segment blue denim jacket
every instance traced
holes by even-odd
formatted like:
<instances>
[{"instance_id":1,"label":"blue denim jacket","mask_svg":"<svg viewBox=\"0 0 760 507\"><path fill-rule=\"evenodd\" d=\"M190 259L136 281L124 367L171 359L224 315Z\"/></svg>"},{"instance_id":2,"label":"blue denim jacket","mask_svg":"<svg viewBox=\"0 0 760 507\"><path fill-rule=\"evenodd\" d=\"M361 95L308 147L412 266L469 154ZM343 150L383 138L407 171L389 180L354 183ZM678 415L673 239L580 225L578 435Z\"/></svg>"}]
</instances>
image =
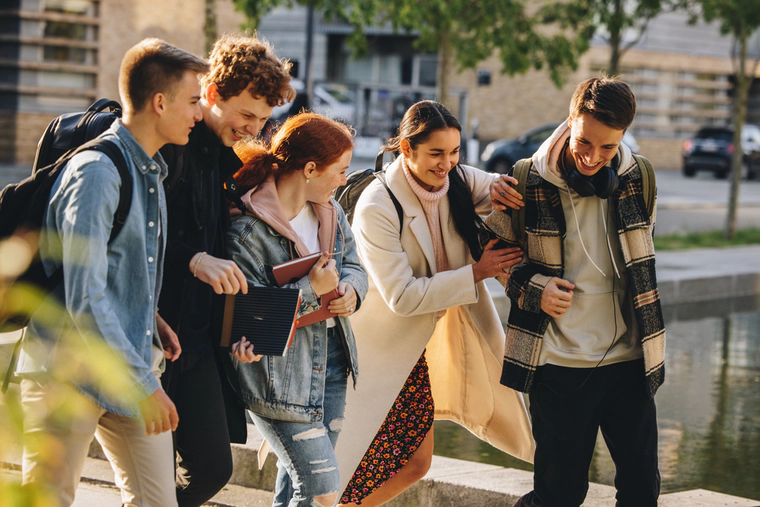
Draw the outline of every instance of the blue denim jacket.
<instances>
[{"instance_id":1,"label":"blue denim jacket","mask_svg":"<svg viewBox=\"0 0 760 507\"><path fill-rule=\"evenodd\" d=\"M241 395L246 406L256 414L275 419L297 422L313 422L322 420L327 356L327 324L323 321L297 329L291 348L282 356L265 356L261 361L248 364L233 361L238 374ZM271 285L266 273L266 266L288 261L291 257L291 246L288 240L259 218L252 215L235 216L231 229L226 234L228 252L252 284L262 286ZM333 203L338 211L338 225L334 257L341 280L353 286L357 295L357 310L368 289L367 274L359 260L353 235L344 213L337 203ZM358 375L356 344L349 320L338 316L338 324L343 332L351 371L355 382ZM313 291L307 275L295 284L287 286L302 289L301 315L320 308L320 301Z\"/></svg>"},{"instance_id":2,"label":"blue denim jacket","mask_svg":"<svg viewBox=\"0 0 760 507\"><path fill-rule=\"evenodd\" d=\"M24 377L44 374L54 364L56 347L63 329L85 329L93 331L121 356L130 368L136 385L147 395L159 388L159 383L151 369L158 297L162 275L166 225L166 205L162 183L167 173L166 165L158 152L152 160L118 119L102 136L116 143L122 150L133 178L133 197L128 217L119 235L108 245L115 210L119 199L120 177L117 168L106 155L95 151L86 151L73 157L54 185L45 218L40 250L46 271L51 274L63 263L65 282L47 297L65 301L68 320L55 329L43 325L44 316L33 315L23 345L16 373ZM139 416L137 405L120 400L107 398L96 384L75 386L102 408L120 414L135 417Z\"/></svg>"}]
</instances>

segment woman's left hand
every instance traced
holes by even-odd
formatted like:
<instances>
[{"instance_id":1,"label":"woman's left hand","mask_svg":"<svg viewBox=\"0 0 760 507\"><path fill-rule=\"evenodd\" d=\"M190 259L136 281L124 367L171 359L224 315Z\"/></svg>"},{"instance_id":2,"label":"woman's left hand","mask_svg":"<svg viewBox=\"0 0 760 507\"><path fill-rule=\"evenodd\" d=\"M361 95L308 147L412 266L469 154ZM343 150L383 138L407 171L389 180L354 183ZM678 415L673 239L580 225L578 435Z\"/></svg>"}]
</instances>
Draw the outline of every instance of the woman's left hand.
<instances>
[{"instance_id":1,"label":"woman's left hand","mask_svg":"<svg viewBox=\"0 0 760 507\"><path fill-rule=\"evenodd\" d=\"M512 267L522 261L523 255L523 251L518 247L511 247L496 249L494 247L499 241L495 238L486 245L479 261L473 264L473 273L475 284L487 278L498 277L507 280L511 275L511 271Z\"/></svg>"},{"instance_id":2,"label":"woman's left hand","mask_svg":"<svg viewBox=\"0 0 760 507\"><path fill-rule=\"evenodd\" d=\"M523 196L517 192L513 186L518 183L516 179L510 176L502 175L492 182L490 188L490 194L492 205L495 210L503 211L508 208L517 209L524 206Z\"/></svg>"},{"instance_id":3,"label":"woman's left hand","mask_svg":"<svg viewBox=\"0 0 760 507\"><path fill-rule=\"evenodd\" d=\"M254 353L254 345L247 340L244 335L240 340L232 345L231 350L233 356L239 361L243 363L259 362L263 357L263 355Z\"/></svg>"},{"instance_id":4,"label":"woman's left hand","mask_svg":"<svg viewBox=\"0 0 760 507\"><path fill-rule=\"evenodd\" d=\"M338 291L341 297L335 299L330 302L328 308L330 312L342 317L350 317L356 309L357 297L355 290L349 283L341 281L338 285Z\"/></svg>"}]
</instances>

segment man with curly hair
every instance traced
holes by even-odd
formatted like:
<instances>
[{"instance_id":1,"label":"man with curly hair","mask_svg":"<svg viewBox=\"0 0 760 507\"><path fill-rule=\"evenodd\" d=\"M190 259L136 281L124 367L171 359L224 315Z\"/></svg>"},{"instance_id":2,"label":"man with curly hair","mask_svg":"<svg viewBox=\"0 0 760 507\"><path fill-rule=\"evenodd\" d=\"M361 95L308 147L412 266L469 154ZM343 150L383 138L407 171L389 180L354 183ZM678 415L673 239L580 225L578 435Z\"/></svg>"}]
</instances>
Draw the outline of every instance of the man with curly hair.
<instances>
[{"instance_id":1,"label":"man with curly hair","mask_svg":"<svg viewBox=\"0 0 760 507\"><path fill-rule=\"evenodd\" d=\"M278 59L269 43L251 37L225 36L217 41L209 56L210 71L202 80L201 107L203 118L191 132L189 142L186 146L169 145L160 150L169 167L169 176L165 182L168 210L167 250L159 312L165 322L162 338L166 357L171 360L162 378L164 388L176 405L181 422L174 435L177 458L177 499L180 507L199 506L215 495L228 481L232 472L231 442L246 442L245 414L223 372L226 354L217 354L220 333L221 295L248 291L244 274L225 254L223 233L230 221L222 186L242 165L231 147L243 137L257 135L275 107L290 101L295 94L290 84L290 62ZM235 344L236 355L253 356L251 343ZM168 345L175 331L182 351Z\"/></svg>"}]
</instances>

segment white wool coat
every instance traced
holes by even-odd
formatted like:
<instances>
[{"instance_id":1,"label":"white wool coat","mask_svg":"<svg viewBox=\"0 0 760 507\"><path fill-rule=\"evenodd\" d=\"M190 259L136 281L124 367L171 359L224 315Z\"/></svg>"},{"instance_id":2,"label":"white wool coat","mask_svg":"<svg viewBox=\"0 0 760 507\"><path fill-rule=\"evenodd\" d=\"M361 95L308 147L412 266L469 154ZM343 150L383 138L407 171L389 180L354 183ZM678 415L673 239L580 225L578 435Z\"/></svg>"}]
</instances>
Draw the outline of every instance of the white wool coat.
<instances>
[{"instance_id":1,"label":"white wool coat","mask_svg":"<svg viewBox=\"0 0 760 507\"><path fill-rule=\"evenodd\" d=\"M358 312L350 318L357 342L360 375L355 390L348 390L344 425L336 447L343 486L348 482L415 364L426 347L437 419L454 420L493 445L523 460L532 462L534 447L528 416L521 395L499 383L505 336L498 314L484 282L474 283L472 265L474 261L465 242L457 232L451 219L448 196L444 196L439 203L443 240L451 270L436 273L433 243L422 206L406 180L399 157L386 171L387 184L403 208L403 224L400 228L397 212L386 189L378 180L366 188L358 201L352 226L360 258L370 276L369 291ZM438 339L441 333L435 333L434 343L428 344L436 329L436 312L459 306L462 315L480 332L465 333L452 344ZM491 209L489 189L494 176L472 167L462 166L464 179L471 188L476 211L486 215Z\"/></svg>"}]
</instances>

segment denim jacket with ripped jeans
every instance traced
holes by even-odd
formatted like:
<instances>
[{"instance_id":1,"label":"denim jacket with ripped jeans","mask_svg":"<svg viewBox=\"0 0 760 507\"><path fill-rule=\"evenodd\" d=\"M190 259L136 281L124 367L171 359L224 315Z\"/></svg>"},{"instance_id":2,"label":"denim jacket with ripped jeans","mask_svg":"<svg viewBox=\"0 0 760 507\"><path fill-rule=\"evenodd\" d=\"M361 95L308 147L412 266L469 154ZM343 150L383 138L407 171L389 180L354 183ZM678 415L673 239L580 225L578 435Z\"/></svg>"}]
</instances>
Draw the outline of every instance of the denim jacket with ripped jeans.
<instances>
[{"instance_id":1,"label":"denim jacket with ripped jeans","mask_svg":"<svg viewBox=\"0 0 760 507\"><path fill-rule=\"evenodd\" d=\"M327 353L327 323L322 321L297 329L292 345L284 356L266 356L259 362L244 364L234 360L242 398L247 407L260 416L295 422L312 422L322 420ZM251 283L262 286L272 285L267 276L266 267L291 260L294 243L254 213L234 217L232 226L226 235L228 252ZM338 214L334 222L335 240L332 250L341 281L352 285L357 295L357 311L368 289L368 280L366 272L360 263L352 231L344 212L332 199L330 204ZM356 344L348 318L336 317L345 345L350 369L355 383L358 375ZM312 289L309 277L306 276L291 286L302 290L302 304L299 314L303 315L320 308L320 301Z\"/></svg>"}]
</instances>

